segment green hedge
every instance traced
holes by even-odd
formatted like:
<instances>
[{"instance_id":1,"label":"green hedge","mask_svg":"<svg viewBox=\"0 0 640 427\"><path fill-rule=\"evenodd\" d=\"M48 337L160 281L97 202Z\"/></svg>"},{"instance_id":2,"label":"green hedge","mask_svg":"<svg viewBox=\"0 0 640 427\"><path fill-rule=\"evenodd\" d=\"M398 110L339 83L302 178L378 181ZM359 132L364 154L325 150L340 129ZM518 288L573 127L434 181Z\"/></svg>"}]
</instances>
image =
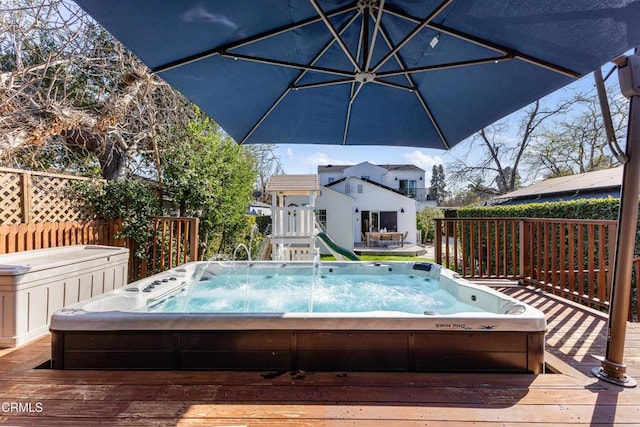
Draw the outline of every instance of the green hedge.
<instances>
[{"instance_id":1,"label":"green hedge","mask_svg":"<svg viewBox=\"0 0 640 427\"><path fill-rule=\"evenodd\" d=\"M542 218L585 219L598 219L613 220L617 219L620 199L614 198L607 198L605 199L582 199L567 201L536 203L502 206L474 207L462 208L458 210L458 217L509 217Z\"/></svg>"},{"instance_id":2,"label":"green hedge","mask_svg":"<svg viewBox=\"0 0 640 427\"><path fill-rule=\"evenodd\" d=\"M551 218L576 219L617 220L620 203L618 198L609 197L604 199L580 199L569 201L548 202L501 206L476 207L460 208L457 213L459 218L487 218L502 217L525 218ZM640 256L640 220L636 232L636 239L635 256Z\"/></svg>"}]
</instances>

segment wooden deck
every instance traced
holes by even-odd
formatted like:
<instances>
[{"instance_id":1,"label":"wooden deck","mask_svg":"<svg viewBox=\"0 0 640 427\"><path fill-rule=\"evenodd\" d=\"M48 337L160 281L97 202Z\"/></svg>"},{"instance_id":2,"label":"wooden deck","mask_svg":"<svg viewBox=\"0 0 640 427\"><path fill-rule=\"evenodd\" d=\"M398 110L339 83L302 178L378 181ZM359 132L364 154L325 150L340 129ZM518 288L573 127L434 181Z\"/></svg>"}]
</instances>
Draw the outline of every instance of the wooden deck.
<instances>
[{"instance_id":1,"label":"wooden deck","mask_svg":"<svg viewBox=\"0 0 640 427\"><path fill-rule=\"evenodd\" d=\"M405 243L404 246L395 245L389 246L373 246L369 247L363 244L355 243L354 252L358 255L392 256L415 257L423 257L428 256L428 250L425 246L412 243ZM432 250L430 258L433 259L433 252Z\"/></svg>"},{"instance_id":2,"label":"wooden deck","mask_svg":"<svg viewBox=\"0 0 640 427\"><path fill-rule=\"evenodd\" d=\"M547 341L548 363L563 373L538 375L476 374L299 372L294 373L244 372L58 371L34 368L49 359L49 336L19 348L0 351L0 423L12 425L128 425L289 426L462 426L529 426L534 425L567 426L588 425L595 426L640 425L640 388L626 389L599 381L590 375L591 367L600 365L593 355L604 355L606 318L601 314L534 290L518 287L504 287L503 291L543 310L548 315L549 329ZM625 359L629 375L640 380L640 324L628 324Z\"/></svg>"}]
</instances>

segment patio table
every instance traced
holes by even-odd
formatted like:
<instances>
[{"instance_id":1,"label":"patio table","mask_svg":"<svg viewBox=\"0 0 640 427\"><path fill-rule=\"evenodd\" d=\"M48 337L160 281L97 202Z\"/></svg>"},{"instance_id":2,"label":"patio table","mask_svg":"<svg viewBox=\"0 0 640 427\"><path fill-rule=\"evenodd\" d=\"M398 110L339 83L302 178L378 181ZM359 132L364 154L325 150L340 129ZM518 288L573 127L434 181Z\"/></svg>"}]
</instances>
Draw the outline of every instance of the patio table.
<instances>
[{"instance_id":1,"label":"patio table","mask_svg":"<svg viewBox=\"0 0 640 427\"><path fill-rule=\"evenodd\" d=\"M397 241L402 248L404 245L404 234L399 232L367 232L365 234L366 242L366 246L370 247L374 241L380 242L391 241Z\"/></svg>"}]
</instances>

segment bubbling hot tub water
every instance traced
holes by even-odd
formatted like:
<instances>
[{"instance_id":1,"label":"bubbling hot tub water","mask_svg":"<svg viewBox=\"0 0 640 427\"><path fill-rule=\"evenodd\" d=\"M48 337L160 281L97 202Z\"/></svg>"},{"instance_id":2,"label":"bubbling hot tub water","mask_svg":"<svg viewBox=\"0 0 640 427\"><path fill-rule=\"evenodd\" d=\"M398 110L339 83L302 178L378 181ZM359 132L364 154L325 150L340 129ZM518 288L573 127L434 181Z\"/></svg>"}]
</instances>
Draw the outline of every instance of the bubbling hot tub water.
<instances>
[{"instance_id":1,"label":"bubbling hot tub water","mask_svg":"<svg viewBox=\"0 0 640 427\"><path fill-rule=\"evenodd\" d=\"M487 287L470 283L448 269L431 263L301 262L198 262L182 266L126 286L97 298L58 311L51 317L52 366L57 369L187 369L386 371L484 371L538 373L543 372L546 319L540 311Z\"/></svg>"},{"instance_id":2,"label":"bubbling hot tub water","mask_svg":"<svg viewBox=\"0 0 640 427\"><path fill-rule=\"evenodd\" d=\"M447 314L486 311L479 307L459 301L450 293L440 287L437 279L405 274L382 275L378 274L322 275L315 276L301 272L288 275L263 274L260 270L253 273L249 267L248 272L230 272L226 274L206 276L196 283L188 284L194 288L190 293L186 286L178 293L143 309L148 312L229 313L272 313L276 312L299 313L311 312L318 313L356 313L382 311L418 314Z\"/></svg>"}]
</instances>

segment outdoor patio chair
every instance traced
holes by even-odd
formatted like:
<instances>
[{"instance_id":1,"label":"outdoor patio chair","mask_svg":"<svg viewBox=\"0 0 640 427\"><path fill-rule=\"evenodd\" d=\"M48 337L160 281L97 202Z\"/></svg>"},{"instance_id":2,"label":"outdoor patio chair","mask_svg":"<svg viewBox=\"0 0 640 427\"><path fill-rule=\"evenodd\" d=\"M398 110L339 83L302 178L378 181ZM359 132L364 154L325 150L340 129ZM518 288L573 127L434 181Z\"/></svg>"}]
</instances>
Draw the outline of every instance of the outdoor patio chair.
<instances>
[{"instance_id":1,"label":"outdoor patio chair","mask_svg":"<svg viewBox=\"0 0 640 427\"><path fill-rule=\"evenodd\" d=\"M397 245L397 241L394 239L389 235L381 235L380 240L382 246L386 246L388 247L393 245Z\"/></svg>"}]
</instances>

